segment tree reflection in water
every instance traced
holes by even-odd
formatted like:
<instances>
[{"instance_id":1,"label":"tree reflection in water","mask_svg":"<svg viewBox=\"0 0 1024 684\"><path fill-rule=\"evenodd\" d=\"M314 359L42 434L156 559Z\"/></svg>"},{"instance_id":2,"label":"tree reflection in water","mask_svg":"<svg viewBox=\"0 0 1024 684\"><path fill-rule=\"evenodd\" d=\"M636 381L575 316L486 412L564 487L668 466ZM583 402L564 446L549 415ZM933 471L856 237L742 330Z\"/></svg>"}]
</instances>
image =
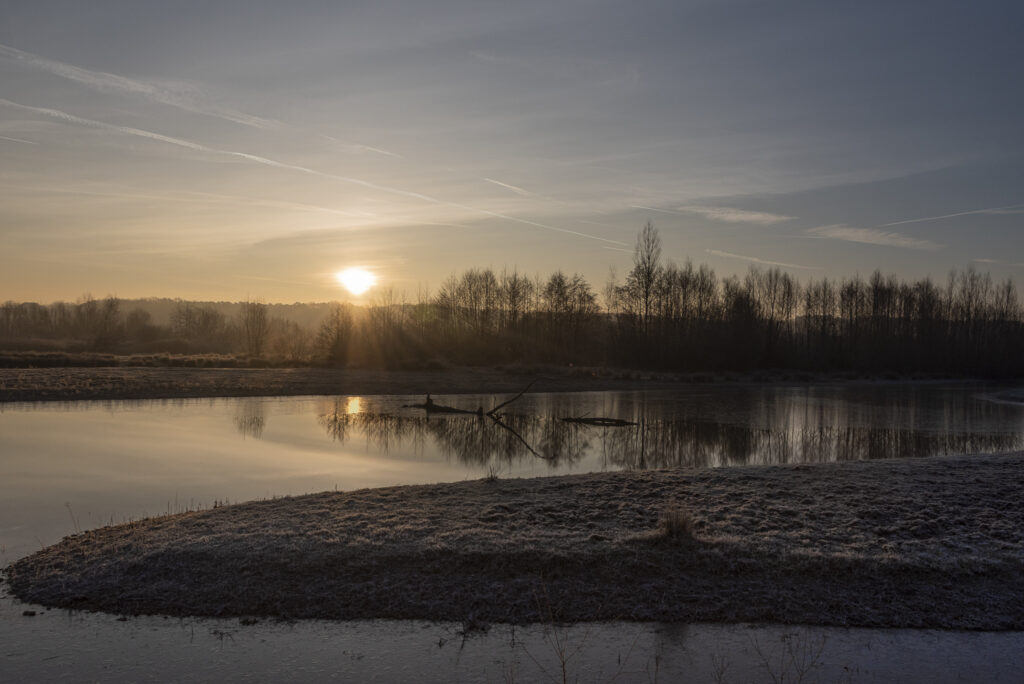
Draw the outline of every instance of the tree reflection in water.
<instances>
[{"instance_id":1,"label":"tree reflection in water","mask_svg":"<svg viewBox=\"0 0 1024 684\"><path fill-rule=\"evenodd\" d=\"M259 397L250 397L237 400L234 419L235 426L239 433L246 437L261 439L266 423L264 407L264 399Z\"/></svg>"},{"instance_id":2,"label":"tree reflection in water","mask_svg":"<svg viewBox=\"0 0 1024 684\"><path fill-rule=\"evenodd\" d=\"M971 431L973 417L952 411L943 430L918 428L910 421L887 413L888 425L872 427L859 413L863 408L851 404L845 416L836 408L806 412L799 405L767 404L758 415L747 415L749 426L697 417L644 419L645 405L633 406L637 425L604 427L565 422L558 415L502 414L499 422L472 415L409 415L367 412L349 413L343 399L324 406L317 420L330 436L339 443L362 437L370 447L385 453L401 444L422 453L429 443L445 456L475 466L514 464L527 459L542 458L553 467L571 467L587 456L597 456L607 468L639 469L823 462L998 451L1024 448L1024 436L1018 432L996 433ZM881 413L870 417L883 424Z\"/></svg>"},{"instance_id":3,"label":"tree reflection in water","mask_svg":"<svg viewBox=\"0 0 1024 684\"><path fill-rule=\"evenodd\" d=\"M576 463L590 450L590 441L581 438L580 426L570 426L558 420L518 414L503 414L498 422L485 416L450 414L427 416L410 416L367 412L349 413L344 410L344 401L338 400L318 417L318 422L335 441L342 443L357 437L365 438L369 446L385 453L401 444L410 446L415 452L421 452L429 440L447 457L456 457L464 464L484 466L496 461L511 463L527 458L544 458L554 467Z\"/></svg>"}]
</instances>

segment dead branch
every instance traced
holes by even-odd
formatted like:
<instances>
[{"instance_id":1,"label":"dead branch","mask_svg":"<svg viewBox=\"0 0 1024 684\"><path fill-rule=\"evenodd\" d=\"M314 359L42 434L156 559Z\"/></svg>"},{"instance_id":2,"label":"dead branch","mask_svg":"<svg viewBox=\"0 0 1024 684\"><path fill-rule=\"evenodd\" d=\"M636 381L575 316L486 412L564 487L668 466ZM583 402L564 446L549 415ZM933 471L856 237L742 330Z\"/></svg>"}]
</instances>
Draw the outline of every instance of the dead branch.
<instances>
[{"instance_id":1,"label":"dead branch","mask_svg":"<svg viewBox=\"0 0 1024 684\"><path fill-rule=\"evenodd\" d=\"M496 416L491 413L486 414L493 420L495 424L503 428L508 431L514 436L536 457L548 460L552 460L551 457L546 456L539 453L514 429L503 422Z\"/></svg>"},{"instance_id":2,"label":"dead branch","mask_svg":"<svg viewBox=\"0 0 1024 684\"><path fill-rule=\"evenodd\" d=\"M510 404L518 399L524 394L537 382L537 378L534 378L525 388L512 398L500 404L487 412L487 415L492 416L498 412L501 409Z\"/></svg>"},{"instance_id":3,"label":"dead branch","mask_svg":"<svg viewBox=\"0 0 1024 684\"><path fill-rule=\"evenodd\" d=\"M637 425L639 423L619 419L599 417L590 418L588 417L565 417L560 419L564 422L605 427L616 427Z\"/></svg>"},{"instance_id":4,"label":"dead branch","mask_svg":"<svg viewBox=\"0 0 1024 684\"><path fill-rule=\"evenodd\" d=\"M481 406L474 410L470 410L447 406L435 403L429 394L427 394L425 402L421 404L415 404L403 405L402 408L417 408L422 409L430 413L459 414L464 414L480 416L485 415Z\"/></svg>"}]
</instances>

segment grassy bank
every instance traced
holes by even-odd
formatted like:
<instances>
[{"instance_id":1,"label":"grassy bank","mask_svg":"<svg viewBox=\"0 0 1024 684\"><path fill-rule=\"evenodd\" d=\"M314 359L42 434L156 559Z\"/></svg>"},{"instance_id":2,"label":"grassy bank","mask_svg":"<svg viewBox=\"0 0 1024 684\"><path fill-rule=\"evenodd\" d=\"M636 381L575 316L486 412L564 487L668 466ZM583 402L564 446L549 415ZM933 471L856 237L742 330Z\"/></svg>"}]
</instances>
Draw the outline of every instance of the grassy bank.
<instances>
[{"instance_id":1,"label":"grassy bank","mask_svg":"<svg viewBox=\"0 0 1024 684\"><path fill-rule=\"evenodd\" d=\"M353 394L498 393L517 392L534 380L531 392L599 391L604 390L671 389L692 384L731 382L911 382L950 381L947 376L837 373L813 373L783 370L771 370L748 373L679 373L607 368L543 365L515 365L489 367L471 366L398 370L335 368L132 367L128 366L0 368L0 402L144 399L257 396L291 396Z\"/></svg>"},{"instance_id":2,"label":"grassy bank","mask_svg":"<svg viewBox=\"0 0 1024 684\"><path fill-rule=\"evenodd\" d=\"M13 592L24 600L54 606L125 613L302 618L410 618L514 622L560 620L751 621L837 625L963 629L1024 629L1024 538L1024 453L1005 455L815 465L612 473L520 480L489 480L320 494L235 505L96 530L68 538L11 566L8 576Z\"/></svg>"},{"instance_id":3,"label":"grassy bank","mask_svg":"<svg viewBox=\"0 0 1024 684\"><path fill-rule=\"evenodd\" d=\"M674 377L667 375L550 367L499 368L469 367L421 370L392 370L312 368L266 369L212 368L56 368L0 369L0 402L23 401L57 401L103 399L134 399L361 394L395 394L517 392L536 379L531 391L564 391L653 388L666 388L675 385Z\"/></svg>"}]
</instances>

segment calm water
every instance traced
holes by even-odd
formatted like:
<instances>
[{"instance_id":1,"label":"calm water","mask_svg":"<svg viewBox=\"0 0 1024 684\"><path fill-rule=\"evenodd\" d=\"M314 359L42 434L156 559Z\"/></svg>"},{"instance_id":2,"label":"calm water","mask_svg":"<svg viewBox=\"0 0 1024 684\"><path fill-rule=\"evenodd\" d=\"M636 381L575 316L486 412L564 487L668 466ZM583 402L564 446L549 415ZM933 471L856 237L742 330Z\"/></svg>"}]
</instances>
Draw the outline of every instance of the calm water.
<instances>
[{"instance_id":1,"label":"calm water","mask_svg":"<svg viewBox=\"0 0 1024 684\"><path fill-rule=\"evenodd\" d=\"M674 392L611 392L526 395L507 407L500 422L469 415L431 414L403 405L422 402L424 397L302 397L0 405L0 562L9 562L74 531L145 516L239 501L318 491L459 480L497 473L502 477L527 477L631 468L700 467L920 456L1024 449L1024 406L987 400L998 388L969 384L943 385L779 386L698 386ZM435 402L470 409L492 407L509 396L434 396ZM605 428L566 422L565 417L615 418L636 424Z\"/></svg>"},{"instance_id":2,"label":"calm water","mask_svg":"<svg viewBox=\"0 0 1024 684\"><path fill-rule=\"evenodd\" d=\"M527 395L504 410L501 423L467 415L431 415L402 405L423 402L423 397L318 397L0 405L0 566L73 532L144 516L238 501L327 490L459 480L497 473L502 477L526 477L627 468L700 467L917 456L1024 449L1024 405L990 400L1002 388L971 384L837 386L695 386L684 391ZM502 627L462 644L455 625L400 622L239 626L237 621L172 621L150 618L119 622L112 616L44 612L23 618L25 606L0 593L0 681L52 679L203 681L230 675L239 680L535 681L558 673L553 633L538 626L517 631ZM769 626L674 626L614 624L579 626L557 636L581 647L573 671L583 680L650 681L655 667L664 681L709 681L723 660L729 664L725 681L770 681L761 652L774 659L785 656L794 629ZM890 681L917 677L927 662L930 681L1013 681L1024 664L1022 635L818 629L801 630L799 643L822 646L814 681ZM469 409L490 408L509 396L434 396L435 402ZM565 417L616 418L635 425L598 427L565 422Z\"/></svg>"}]
</instances>

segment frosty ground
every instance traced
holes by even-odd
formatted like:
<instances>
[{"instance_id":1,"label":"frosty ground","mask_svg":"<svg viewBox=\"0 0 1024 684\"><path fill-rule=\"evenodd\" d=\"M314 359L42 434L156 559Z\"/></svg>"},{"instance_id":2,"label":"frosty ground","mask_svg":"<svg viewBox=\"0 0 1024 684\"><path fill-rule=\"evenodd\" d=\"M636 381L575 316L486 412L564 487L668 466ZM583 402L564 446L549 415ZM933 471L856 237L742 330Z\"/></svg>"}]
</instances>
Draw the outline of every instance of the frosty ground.
<instances>
[{"instance_id":1,"label":"frosty ground","mask_svg":"<svg viewBox=\"0 0 1024 684\"><path fill-rule=\"evenodd\" d=\"M8 571L12 591L26 601L69 608L97 609L116 613L299 618L411 618L478 623L595 620L768 622L885 627L1005 630L1024 628L1024 453L831 464L605 473L533 479L496 479L318 494L248 503L154 519L81 533L15 563ZM693 518L693 536L680 529L684 510Z\"/></svg>"},{"instance_id":2,"label":"frosty ground","mask_svg":"<svg viewBox=\"0 0 1024 684\"><path fill-rule=\"evenodd\" d=\"M173 398L363 394L409 394L504 393L517 392L532 382L531 392L674 389L696 383L721 382L857 382L909 380L916 382L950 382L949 378L874 376L851 373L809 373L800 371L770 370L747 373L684 373L547 365L514 365L499 367L450 367L414 370L388 370L353 368L176 368L120 367L0 368L0 403L18 401L118 400Z\"/></svg>"}]
</instances>

